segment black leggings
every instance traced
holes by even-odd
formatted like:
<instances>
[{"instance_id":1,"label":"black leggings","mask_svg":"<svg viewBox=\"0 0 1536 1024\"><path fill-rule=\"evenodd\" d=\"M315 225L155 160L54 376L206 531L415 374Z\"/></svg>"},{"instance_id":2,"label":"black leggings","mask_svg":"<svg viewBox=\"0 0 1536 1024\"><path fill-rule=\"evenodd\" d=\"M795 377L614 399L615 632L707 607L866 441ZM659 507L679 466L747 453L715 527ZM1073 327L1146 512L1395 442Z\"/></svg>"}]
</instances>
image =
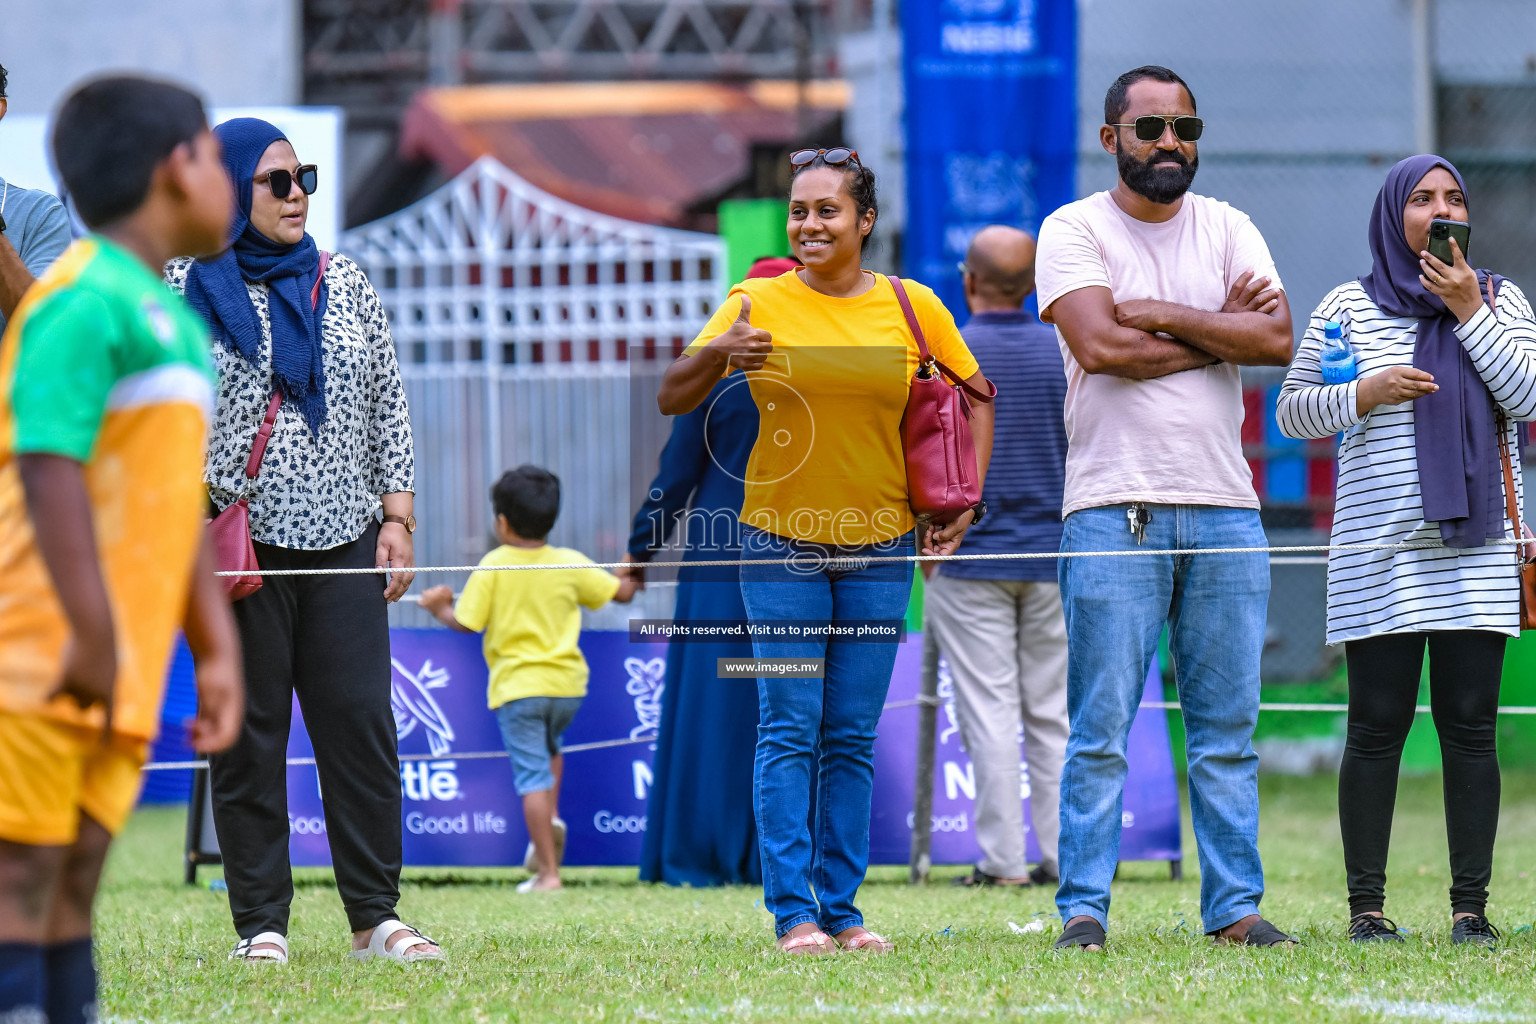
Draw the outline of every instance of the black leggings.
<instances>
[{"instance_id":1,"label":"black leggings","mask_svg":"<svg viewBox=\"0 0 1536 1024\"><path fill-rule=\"evenodd\" d=\"M1496 752L1496 716L1506 636L1487 630L1457 630L1384 635L1345 643L1349 688L1348 734L1340 773L1339 807L1351 916L1384 909L1385 874L1402 750L1414 717L1426 641L1429 649L1431 706L1442 754L1444 799L1452 881L1450 896L1453 913L1485 913L1500 801L1500 774Z\"/></svg>"},{"instance_id":2,"label":"black leggings","mask_svg":"<svg viewBox=\"0 0 1536 1024\"><path fill-rule=\"evenodd\" d=\"M289 860L286 754L295 695L301 707L313 747L337 886L352 932L372 929L395 914L402 860L401 795L395 724L390 703L391 671L387 608L379 575L339 575L310 577L268 577L260 591L232 605L243 645L247 704L241 737L229 751L210 758L213 813L236 931L244 939L268 930L287 935L293 889ZM373 567L378 530L375 523L357 541L324 551L301 551L256 544L259 565L268 569Z\"/></svg>"}]
</instances>

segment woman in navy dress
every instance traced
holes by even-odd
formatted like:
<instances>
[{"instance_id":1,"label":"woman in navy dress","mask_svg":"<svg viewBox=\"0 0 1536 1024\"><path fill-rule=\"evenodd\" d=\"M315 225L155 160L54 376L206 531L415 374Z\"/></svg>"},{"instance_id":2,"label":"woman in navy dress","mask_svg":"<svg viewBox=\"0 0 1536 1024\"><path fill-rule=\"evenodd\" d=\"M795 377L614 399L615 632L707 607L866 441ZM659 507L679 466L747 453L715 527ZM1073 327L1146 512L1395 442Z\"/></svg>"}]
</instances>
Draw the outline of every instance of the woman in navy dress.
<instances>
[{"instance_id":1,"label":"woman in navy dress","mask_svg":"<svg viewBox=\"0 0 1536 1024\"><path fill-rule=\"evenodd\" d=\"M717 679L717 658L751 658L751 641L735 643L672 643L669 647L660 722L640 865L641 880L691 886L762 883L753 805L753 764L759 713L756 681ZM739 521L747 461L758 434L758 412L744 380L722 380L697 410L677 417L646 500L637 513L626 559L644 564L683 524L684 561L740 558ZM699 567L680 570L674 619L746 620L736 567ZM759 260L747 276L774 276L795 265L792 260Z\"/></svg>"}]
</instances>

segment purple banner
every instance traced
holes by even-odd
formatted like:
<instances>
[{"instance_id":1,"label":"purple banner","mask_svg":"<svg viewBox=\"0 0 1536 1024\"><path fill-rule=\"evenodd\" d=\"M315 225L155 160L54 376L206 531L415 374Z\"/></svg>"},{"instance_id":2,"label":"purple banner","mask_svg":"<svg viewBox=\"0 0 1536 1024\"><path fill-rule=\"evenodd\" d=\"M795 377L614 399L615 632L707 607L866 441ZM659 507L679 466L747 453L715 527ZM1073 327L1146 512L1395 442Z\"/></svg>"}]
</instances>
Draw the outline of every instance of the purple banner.
<instances>
[{"instance_id":1,"label":"purple banner","mask_svg":"<svg viewBox=\"0 0 1536 1024\"><path fill-rule=\"evenodd\" d=\"M439 630L392 629L392 699L401 753L430 757L401 764L405 864L423 866L500 866L521 864L528 838L506 758L466 760L454 755L503 750L496 717L485 705L487 674L478 637ZM574 865L634 865L638 862L652 772L653 744L640 742L569 755L560 811L569 828L566 863ZM591 669L589 695L564 739L567 746L607 740L655 738L667 650L666 644L633 643L623 631L587 631L580 642ZM1140 713L1130 738L1130 776L1126 785L1122 860L1180 858L1178 800L1164 712ZM873 863L908 862L918 708L905 706L884 713L877 742L871 857ZM934 785L933 862L968 863L979 857L973 834L974 772L960 742L952 700L940 709ZM312 765L288 768L291 853L295 865L329 865L330 859L317 775ZM917 696L922 639L914 633L900 649L890 695L892 703ZM312 748L296 704L289 757L312 757ZM951 696L947 672L941 667L940 696ZM1154 668L1147 698L1161 697ZM1021 795L1027 807L1028 775L1021 771ZM1031 858L1038 856L1032 834L1028 840Z\"/></svg>"},{"instance_id":2,"label":"purple banner","mask_svg":"<svg viewBox=\"0 0 1536 1024\"><path fill-rule=\"evenodd\" d=\"M1128 747L1128 775L1124 792L1120 860L1178 860L1182 858L1178 794L1165 711L1146 708L1134 720ZM938 694L943 703L938 713L933 789L931 856L935 864L971 864L981 856L974 834L975 769L962 743L948 666L940 659ZM918 718L916 707L887 710L881 721L875 751L875 787L871 836L871 863L909 863ZM899 652L888 701L894 703L918 697L921 641L916 637ZM1021 755L1020 786L1026 829L1026 851L1031 862L1039 861L1039 850L1030 819L1028 772ZM1160 667L1153 662L1142 700L1162 701Z\"/></svg>"}]
</instances>

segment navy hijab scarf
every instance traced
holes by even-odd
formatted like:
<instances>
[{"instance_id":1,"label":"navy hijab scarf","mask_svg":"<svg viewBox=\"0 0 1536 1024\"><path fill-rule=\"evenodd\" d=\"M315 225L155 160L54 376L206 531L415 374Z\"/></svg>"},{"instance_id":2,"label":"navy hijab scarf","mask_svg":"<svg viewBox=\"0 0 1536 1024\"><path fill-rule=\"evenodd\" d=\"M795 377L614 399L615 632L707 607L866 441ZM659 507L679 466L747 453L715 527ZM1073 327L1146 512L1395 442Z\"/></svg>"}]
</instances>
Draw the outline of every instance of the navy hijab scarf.
<instances>
[{"instance_id":1,"label":"navy hijab scarf","mask_svg":"<svg viewBox=\"0 0 1536 1024\"><path fill-rule=\"evenodd\" d=\"M1454 331L1458 321L1439 298L1420 284L1420 256L1411 250L1404 235L1404 208L1417 183L1436 166L1448 171L1466 196L1463 180L1451 162L1429 153L1401 160L1390 171L1376 199L1369 225L1369 243L1373 264L1371 272L1359 279L1365 291L1378 308L1393 317L1417 317L1419 322L1413 366L1432 374L1440 390L1413 401L1416 457L1425 522L1438 522L1443 544L1455 548L1475 548L1504 535L1502 481L1493 398ZM1490 278L1496 291L1502 277L1477 269L1479 287L1485 294Z\"/></svg>"},{"instance_id":2,"label":"navy hijab scarf","mask_svg":"<svg viewBox=\"0 0 1536 1024\"><path fill-rule=\"evenodd\" d=\"M237 117L214 128L222 146L222 160L234 186L237 208L230 230L230 247L215 258L193 262L187 278L185 298L208 324L215 339L254 366L258 364L262 327L244 282L263 281L269 285L269 313L272 342L272 375L275 389L301 412L316 437L327 415L320 325L326 308L326 289L322 286L318 303L312 308L310 298L319 268L319 249L307 231L300 242L290 245L276 243L259 232L250 222L254 188L267 186L252 183L259 161L271 143L287 140L281 131L267 121Z\"/></svg>"}]
</instances>

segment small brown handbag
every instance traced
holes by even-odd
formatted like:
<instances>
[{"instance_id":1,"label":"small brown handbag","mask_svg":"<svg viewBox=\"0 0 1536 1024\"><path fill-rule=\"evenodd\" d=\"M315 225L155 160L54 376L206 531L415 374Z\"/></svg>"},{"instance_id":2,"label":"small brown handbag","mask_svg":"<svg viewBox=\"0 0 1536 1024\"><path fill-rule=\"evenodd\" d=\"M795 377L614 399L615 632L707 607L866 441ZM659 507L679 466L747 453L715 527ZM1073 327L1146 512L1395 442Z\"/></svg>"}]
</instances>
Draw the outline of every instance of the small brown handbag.
<instances>
[{"instance_id":1,"label":"small brown handbag","mask_svg":"<svg viewBox=\"0 0 1536 1024\"><path fill-rule=\"evenodd\" d=\"M1507 419L1501 410L1496 421L1504 481L1507 515L1512 525L1513 535L1517 539L1527 536L1520 514L1513 472L1513 461L1507 438ZM1516 545L1520 584L1520 629L1525 630L1536 629L1536 561L1528 555L1530 544ZM1491 277L1486 284L1489 308L1495 310L1495 298Z\"/></svg>"},{"instance_id":2,"label":"small brown handbag","mask_svg":"<svg viewBox=\"0 0 1536 1024\"><path fill-rule=\"evenodd\" d=\"M207 525L217 572L245 572L260 571L251 535L248 504L249 491L257 476L281 406L282 395L274 390L264 420L254 439L245 470L247 492L213 518ZM264 579L259 575L219 576L231 602L250 596L261 588ZM317 276L311 294L312 308L317 306L321 283L330 259L330 252L320 250Z\"/></svg>"}]
</instances>

